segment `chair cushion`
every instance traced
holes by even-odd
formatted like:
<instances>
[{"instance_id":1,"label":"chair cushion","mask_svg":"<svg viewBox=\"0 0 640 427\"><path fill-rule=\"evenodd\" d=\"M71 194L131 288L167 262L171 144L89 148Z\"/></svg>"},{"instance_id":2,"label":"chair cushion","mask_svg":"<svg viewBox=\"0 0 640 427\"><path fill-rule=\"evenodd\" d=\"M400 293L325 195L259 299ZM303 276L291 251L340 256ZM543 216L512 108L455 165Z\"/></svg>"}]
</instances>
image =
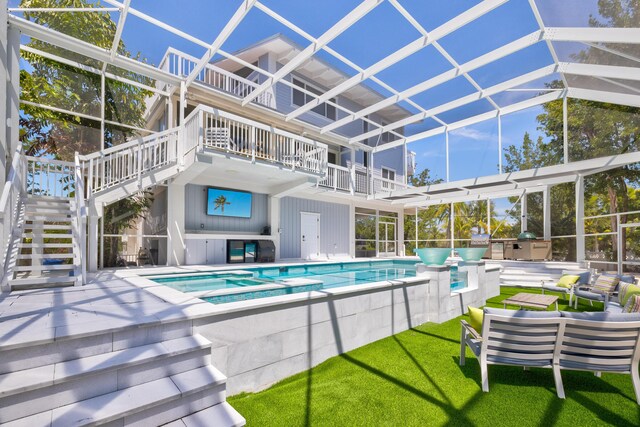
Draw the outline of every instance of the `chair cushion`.
<instances>
[{"instance_id":1,"label":"chair cushion","mask_svg":"<svg viewBox=\"0 0 640 427\"><path fill-rule=\"evenodd\" d=\"M472 351L476 357L480 357L482 341L480 340L470 338L466 340L466 343Z\"/></svg>"},{"instance_id":2,"label":"chair cushion","mask_svg":"<svg viewBox=\"0 0 640 427\"><path fill-rule=\"evenodd\" d=\"M621 281L618 288L618 299L621 305L624 306L630 298L631 296L640 294L640 286L627 282Z\"/></svg>"},{"instance_id":3,"label":"chair cushion","mask_svg":"<svg viewBox=\"0 0 640 427\"><path fill-rule=\"evenodd\" d=\"M598 301L603 301L605 300L605 296L601 293L597 293L577 288L574 292L575 296L583 298Z\"/></svg>"},{"instance_id":4,"label":"chair cushion","mask_svg":"<svg viewBox=\"0 0 640 427\"><path fill-rule=\"evenodd\" d=\"M632 295L628 300L624 307L622 311L624 313L640 313L640 295Z\"/></svg>"},{"instance_id":5,"label":"chair cushion","mask_svg":"<svg viewBox=\"0 0 640 427\"><path fill-rule=\"evenodd\" d=\"M579 278L578 283L583 284L589 284L590 282L591 277L591 273L588 269L584 271L564 271L563 274L579 275L580 279Z\"/></svg>"},{"instance_id":6,"label":"chair cushion","mask_svg":"<svg viewBox=\"0 0 640 427\"><path fill-rule=\"evenodd\" d=\"M614 275L600 274L591 288L592 292L603 294L613 292L620 281L620 277Z\"/></svg>"},{"instance_id":7,"label":"chair cushion","mask_svg":"<svg viewBox=\"0 0 640 427\"><path fill-rule=\"evenodd\" d=\"M544 284L542 287L546 290L563 293L569 293L570 289L571 288L560 287L550 284Z\"/></svg>"},{"instance_id":8,"label":"chair cushion","mask_svg":"<svg viewBox=\"0 0 640 427\"><path fill-rule=\"evenodd\" d=\"M514 310L495 308L485 307L484 314L498 315L501 316L519 318L556 318L561 316L560 311L538 311L518 310Z\"/></svg>"},{"instance_id":9,"label":"chair cushion","mask_svg":"<svg viewBox=\"0 0 640 427\"><path fill-rule=\"evenodd\" d=\"M618 275L619 278L621 282L636 284L636 280L635 276L627 274L628 275Z\"/></svg>"},{"instance_id":10,"label":"chair cushion","mask_svg":"<svg viewBox=\"0 0 640 427\"><path fill-rule=\"evenodd\" d=\"M605 311L609 313L622 313L623 311L623 306L615 302L609 302Z\"/></svg>"},{"instance_id":11,"label":"chair cushion","mask_svg":"<svg viewBox=\"0 0 640 427\"><path fill-rule=\"evenodd\" d=\"M582 320L598 321L624 322L629 321L640 321L640 313L623 313L601 312L568 312L562 311L561 316L563 317Z\"/></svg>"},{"instance_id":12,"label":"chair cushion","mask_svg":"<svg viewBox=\"0 0 640 427\"><path fill-rule=\"evenodd\" d=\"M580 278L580 276L576 275L563 275L558 281L556 285L558 287L562 288L571 289L575 283L577 283Z\"/></svg>"},{"instance_id":13,"label":"chair cushion","mask_svg":"<svg viewBox=\"0 0 640 427\"><path fill-rule=\"evenodd\" d=\"M473 307L468 305L469 319L469 323L471 327L479 333L482 333L482 328L484 313L482 309Z\"/></svg>"}]
</instances>

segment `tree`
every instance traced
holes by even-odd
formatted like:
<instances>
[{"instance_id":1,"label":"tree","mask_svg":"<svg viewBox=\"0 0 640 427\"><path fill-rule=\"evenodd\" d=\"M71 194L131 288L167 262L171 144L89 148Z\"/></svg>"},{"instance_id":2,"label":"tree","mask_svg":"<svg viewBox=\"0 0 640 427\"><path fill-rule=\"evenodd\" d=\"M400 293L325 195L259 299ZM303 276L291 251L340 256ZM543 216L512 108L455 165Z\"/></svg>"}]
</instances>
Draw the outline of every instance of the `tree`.
<instances>
[{"instance_id":1,"label":"tree","mask_svg":"<svg viewBox=\"0 0 640 427\"><path fill-rule=\"evenodd\" d=\"M215 210L219 208L220 208L222 214L224 214L225 205L229 205L232 203L227 201L226 197L223 195L221 195L215 199L214 204L215 202L214 209Z\"/></svg>"},{"instance_id":2,"label":"tree","mask_svg":"<svg viewBox=\"0 0 640 427\"><path fill-rule=\"evenodd\" d=\"M23 50L21 55L27 64L20 72L21 98L26 101L56 107L60 109L80 114L84 117L25 104L21 104L21 140L25 153L31 155L48 156L67 161L73 160L76 151L84 154L122 143L136 134L131 128L111 123L105 123L104 142L105 147L101 147L101 122L85 116L100 117L102 103L101 76L86 70L51 60ZM106 49L110 49L116 32L116 24L108 13L90 12L67 12L63 13L25 12L24 18L31 21ZM105 78L105 97L104 116L107 121L143 128L145 124L145 99L152 94L145 90L120 81ZM151 202L148 194L142 193L137 196L124 199L105 208L104 225L104 234L120 234L144 214ZM46 43L32 37L27 44L31 48L50 53L101 70L103 63ZM19 7L26 8L79 7L86 8L101 7L100 3L83 0L22 0ZM117 257L118 238L109 238L104 248L105 266L113 266ZM122 77L148 85L154 85L150 79L107 65L106 70ZM129 57L133 56L121 40L116 48L118 53Z\"/></svg>"}]
</instances>

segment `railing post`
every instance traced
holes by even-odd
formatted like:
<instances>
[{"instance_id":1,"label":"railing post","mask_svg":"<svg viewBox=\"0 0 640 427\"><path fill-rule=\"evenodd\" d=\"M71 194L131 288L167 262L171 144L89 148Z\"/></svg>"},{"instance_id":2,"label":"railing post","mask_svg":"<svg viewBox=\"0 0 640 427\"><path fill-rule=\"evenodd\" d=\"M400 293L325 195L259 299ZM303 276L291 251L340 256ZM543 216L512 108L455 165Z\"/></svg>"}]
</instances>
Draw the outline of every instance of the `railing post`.
<instances>
[{"instance_id":1,"label":"railing post","mask_svg":"<svg viewBox=\"0 0 640 427\"><path fill-rule=\"evenodd\" d=\"M204 147L204 136L205 128L204 115L204 111L200 109L198 116L198 143L197 143L200 151L202 151Z\"/></svg>"},{"instance_id":2,"label":"railing post","mask_svg":"<svg viewBox=\"0 0 640 427\"><path fill-rule=\"evenodd\" d=\"M138 173L137 171L138 177L138 182L139 187L141 187L142 181L142 175L143 161L142 148L141 139L138 139L137 151L138 155Z\"/></svg>"},{"instance_id":3,"label":"railing post","mask_svg":"<svg viewBox=\"0 0 640 427\"><path fill-rule=\"evenodd\" d=\"M295 140L292 138L290 138L290 157L292 165L292 169L294 172L296 168L297 154L295 148Z\"/></svg>"},{"instance_id":4,"label":"railing post","mask_svg":"<svg viewBox=\"0 0 640 427\"><path fill-rule=\"evenodd\" d=\"M333 185L334 191L337 191L337 168L332 168L333 181Z\"/></svg>"},{"instance_id":5,"label":"railing post","mask_svg":"<svg viewBox=\"0 0 640 427\"><path fill-rule=\"evenodd\" d=\"M255 163L256 145L257 145L256 136L256 129L253 125L251 128L250 134L251 154L252 163Z\"/></svg>"}]
</instances>

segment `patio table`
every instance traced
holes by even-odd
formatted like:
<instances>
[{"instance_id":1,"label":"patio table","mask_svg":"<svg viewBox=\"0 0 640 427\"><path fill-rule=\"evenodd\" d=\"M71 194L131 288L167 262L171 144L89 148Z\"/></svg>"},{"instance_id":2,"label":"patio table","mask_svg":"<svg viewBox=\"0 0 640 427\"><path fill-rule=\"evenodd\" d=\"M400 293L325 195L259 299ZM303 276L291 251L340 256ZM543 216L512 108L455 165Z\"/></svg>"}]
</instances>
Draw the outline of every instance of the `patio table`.
<instances>
[{"instance_id":1,"label":"patio table","mask_svg":"<svg viewBox=\"0 0 640 427\"><path fill-rule=\"evenodd\" d=\"M542 295L522 292L512 296L502 301L505 309L507 304L520 306L522 308L542 309L547 310L551 305L555 303L555 309L558 310L558 297L551 295Z\"/></svg>"}]
</instances>

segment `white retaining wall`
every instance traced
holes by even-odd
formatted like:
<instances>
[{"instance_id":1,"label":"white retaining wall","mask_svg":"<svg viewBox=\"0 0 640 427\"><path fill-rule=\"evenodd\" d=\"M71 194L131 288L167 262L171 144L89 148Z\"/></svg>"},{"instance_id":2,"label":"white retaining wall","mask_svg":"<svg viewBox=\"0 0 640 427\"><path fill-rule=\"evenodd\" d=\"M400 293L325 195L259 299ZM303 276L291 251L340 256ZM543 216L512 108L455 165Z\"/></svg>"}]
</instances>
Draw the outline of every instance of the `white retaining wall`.
<instances>
[{"instance_id":1,"label":"white retaining wall","mask_svg":"<svg viewBox=\"0 0 640 427\"><path fill-rule=\"evenodd\" d=\"M393 283L383 282L363 286L359 285L320 291L225 304L230 312L194 320L196 330L212 342L212 364L227 376L227 392L231 395L241 392L253 392L261 390L285 378L308 369L332 357L427 322L428 280L423 277L397 280Z\"/></svg>"}]
</instances>

